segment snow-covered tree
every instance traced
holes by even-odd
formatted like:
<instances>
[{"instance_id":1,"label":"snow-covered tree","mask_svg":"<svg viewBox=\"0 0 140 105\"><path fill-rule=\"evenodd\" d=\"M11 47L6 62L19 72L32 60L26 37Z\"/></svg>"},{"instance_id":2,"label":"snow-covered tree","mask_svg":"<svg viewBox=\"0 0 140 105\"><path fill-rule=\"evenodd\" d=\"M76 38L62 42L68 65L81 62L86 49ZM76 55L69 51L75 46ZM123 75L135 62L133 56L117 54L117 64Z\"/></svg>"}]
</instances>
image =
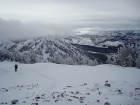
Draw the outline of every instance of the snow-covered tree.
<instances>
[{"instance_id":1,"label":"snow-covered tree","mask_svg":"<svg viewBox=\"0 0 140 105\"><path fill-rule=\"evenodd\" d=\"M106 63L108 64L112 64L116 65L117 64L116 59L117 55L115 54L109 54L111 55L107 55L107 59Z\"/></svg>"},{"instance_id":2,"label":"snow-covered tree","mask_svg":"<svg viewBox=\"0 0 140 105\"><path fill-rule=\"evenodd\" d=\"M140 53L136 61L136 67L139 68L140 68Z\"/></svg>"},{"instance_id":3,"label":"snow-covered tree","mask_svg":"<svg viewBox=\"0 0 140 105\"><path fill-rule=\"evenodd\" d=\"M53 56L52 61L53 63L62 64L64 63L63 58L59 55L54 55L54 58Z\"/></svg>"},{"instance_id":4,"label":"snow-covered tree","mask_svg":"<svg viewBox=\"0 0 140 105\"><path fill-rule=\"evenodd\" d=\"M67 57L64 62L66 64L73 65L74 63L73 59L71 57Z\"/></svg>"},{"instance_id":5,"label":"snow-covered tree","mask_svg":"<svg viewBox=\"0 0 140 105\"><path fill-rule=\"evenodd\" d=\"M133 65L135 61L132 61L135 59L133 59L131 54L129 54L126 58L126 65L131 66L129 67L133 67Z\"/></svg>"},{"instance_id":6,"label":"snow-covered tree","mask_svg":"<svg viewBox=\"0 0 140 105\"><path fill-rule=\"evenodd\" d=\"M99 64L97 60L95 59L93 62L94 67L95 66Z\"/></svg>"},{"instance_id":7,"label":"snow-covered tree","mask_svg":"<svg viewBox=\"0 0 140 105\"><path fill-rule=\"evenodd\" d=\"M30 51L29 54L30 59L30 63L36 63L37 61L37 57L34 51Z\"/></svg>"},{"instance_id":8,"label":"snow-covered tree","mask_svg":"<svg viewBox=\"0 0 140 105\"><path fill-rule=\"evenodd\" d=\"M136 61L138 57L140 52L139 51L139 47L137 45L133 45L129 44L129 45L124 46L119 49L117 53L117 64L123 66L128 66L135 67L136 65Z\"/></svg>"}]
</instances>

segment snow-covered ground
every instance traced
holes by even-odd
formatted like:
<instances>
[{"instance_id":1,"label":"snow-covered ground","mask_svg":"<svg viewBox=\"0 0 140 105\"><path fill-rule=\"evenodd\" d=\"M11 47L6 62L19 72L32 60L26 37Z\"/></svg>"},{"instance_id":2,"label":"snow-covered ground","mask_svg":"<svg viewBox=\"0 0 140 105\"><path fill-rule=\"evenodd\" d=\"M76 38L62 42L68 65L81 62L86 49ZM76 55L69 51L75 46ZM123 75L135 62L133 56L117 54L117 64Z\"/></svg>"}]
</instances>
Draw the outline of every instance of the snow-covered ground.
<instances>
[{"instance_id":1,"label":"snow-covered ground","mask_svg":"<svg viewBox=\"0 0 140 105\"><path fill-rule=\"evenodd\" d=\"M19 67L17 72L14 72L14 68L15 62L9 62L5 61L0 63L0 104L4 104L11 105L11 100L18 100L17 104L22 105L38 105L53 105L104 105L104 103L108 102L112 105L140 105L140 69L127 67L120 67L120 66L105 64L107 65L100 65L92 67L90 66L80 66L64 65L49 63L26 64L18 64ZM106 83L111 86L105 86L105 82Z\"/></svg>"},{"instance_id":2,"label":"snow-covered ground","mask_svg":"<svg viewBox=\"0 0 140 105\"><path fill-rule=\"evenodd\" d=\"M97 46L107 45L105 46L116 46L117 47L119 45L123 45L123 43L119 41L113 41L115 42L107 41L103 43L101 43Z\"/></svg>"}]
</instances>

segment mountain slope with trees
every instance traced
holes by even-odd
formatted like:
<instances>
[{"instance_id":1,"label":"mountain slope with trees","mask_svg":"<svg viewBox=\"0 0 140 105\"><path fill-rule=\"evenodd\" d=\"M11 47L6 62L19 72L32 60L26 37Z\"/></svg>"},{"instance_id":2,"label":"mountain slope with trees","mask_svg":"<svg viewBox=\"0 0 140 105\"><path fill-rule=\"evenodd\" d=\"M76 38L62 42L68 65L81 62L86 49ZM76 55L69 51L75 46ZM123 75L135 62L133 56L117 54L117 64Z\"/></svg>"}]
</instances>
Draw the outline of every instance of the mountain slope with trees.
<instances>
[{"instance_id":1,"label":"mountain slope with trees","mask_svg":"<svg viewBox=\"0 0 140 105\"><path fill-rule=\"evenodd\" d=\"M88 58L83 52L83 51L77 48L72 45L65 42L61 40L61 38L49 36L45 37L38 38L30 39L24 41L20 41L15 43L9 44L10 47L2 49L0 51L0 55L1 61L6 60L16 61L26 63L46 62L50 62L63 64L80 65L94 65L94 61ZM1 44L2 48L3 48L4 44Z\"/></svg>"}]
</instances>

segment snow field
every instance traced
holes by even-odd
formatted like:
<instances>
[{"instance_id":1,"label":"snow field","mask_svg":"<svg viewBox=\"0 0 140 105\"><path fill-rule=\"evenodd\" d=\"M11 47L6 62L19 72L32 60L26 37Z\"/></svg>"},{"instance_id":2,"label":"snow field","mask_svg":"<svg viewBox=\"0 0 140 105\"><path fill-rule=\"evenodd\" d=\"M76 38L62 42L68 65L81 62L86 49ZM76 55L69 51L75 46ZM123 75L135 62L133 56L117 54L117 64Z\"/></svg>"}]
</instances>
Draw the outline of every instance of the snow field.
<instances>
[{"instance_id":1,"label":"snow field","mask_svg":"<svg viewBox=\"0 0 140 105\"><path fill-rule=\"evenodd\" d=\"M31 105L33 103L37 103L40 105L77 105L104 105L105 102L109 102L112 105L139 105L140 103L140 69L127 67L120 67L120 66L105 64L107 65L90 66L62 65L50 63L23 64L18 63L19 68L17 72L14 72L14 68L15 62L9 62L5 61L0 63L0 104L4 104L11 105L11 100L18 100L17 104L24 105ZM111 87L105 86L105 83L109 83Z\"/></svg>"}]
</instances>

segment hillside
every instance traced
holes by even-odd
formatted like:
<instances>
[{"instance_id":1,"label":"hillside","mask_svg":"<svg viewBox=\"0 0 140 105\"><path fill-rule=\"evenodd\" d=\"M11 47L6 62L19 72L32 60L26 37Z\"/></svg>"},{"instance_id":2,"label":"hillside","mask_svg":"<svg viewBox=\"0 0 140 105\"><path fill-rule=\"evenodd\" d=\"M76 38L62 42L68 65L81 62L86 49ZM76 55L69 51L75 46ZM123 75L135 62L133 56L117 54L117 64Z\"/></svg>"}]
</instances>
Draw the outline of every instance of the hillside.
<instances>
[{"instance_id":1,"label":"hillside","mask_svg":"<svg viewBox=\"0 0 140 105\"><path fill-rule=\"evenodd\" d=\"M136 33L135 31L109 31L105 32L101 32L100 34L96 35L88 35L68 36L48 36L28 39L24 39L11 41L7 39L3 38L1 38L0 43L0 61L8 60L12 61L16 61L24 63L28 63L47 62L51 62L59 64L81 65L92 65L90 66L96 65L95 62L95 58L99 64L104 63L106 63L107 59L107 56L109 56L113 54L113 53L117 53L119 47L123 45L124 44L130 43L140 45L140 33Z\"/></svg>"},{"instance_id":2,"label":"hillside","mask_svg":"<svg viewBox=\"0 0 140 105\"><path fill-rule=\"evenodd\" d=\"M72 36L66 37L64 38L66 42L74 44L87 45L98 47L103 47L114 46L116 47L123 44L131 43L140 44L140 34L139 32L135 32L135 30L119 30L121 31L117 30L119 31L102 31L100 32L96 35L87 35L89 34L84 35Z\"/></svg>"},{"instance_id":3,"label":"hillside","mask_svg":"<svg viewBox=\"0 0 140 105\"><path fill-rule=\"evenodd\" d=\"M1 61L6 60L16 61L24 63L28 63L45 62L49 62L65 64L76 64L80 65L82 64L89 65L93 65L93 61L91 60L79 49L70 44L63 41L62 40L61 38L51 36L47 36L45 37L35 38L29 39L22 41L15 41L10 43L9 42L7 47L5 47L7 42L3 42L0 44L1 48L0 51L0 55Z\"/></svg>"},{"instance_id":4,"label":"hillside","mask_svg":"<svg viewBox=\"0 0 140 105\"><path fill-rule=\"evenodd\" d=\"M19 67L17 72L14 72L14 66L15 62L1 62L0 65L0 103L4 105L11 105L11 100L18 100L17 104L24 105L38 105L34 103L38 103L40 105L86 105L104 105L104 103L108 102L112 105L139 105L140 101L140 70L135 68L115 66L116 65L101 65L92 67L86 66L78 66L64 65L49 63L24 64L18 64ZM110 87L105 85L105 83L110 84Z\"/></svg>"}]
</instances>

